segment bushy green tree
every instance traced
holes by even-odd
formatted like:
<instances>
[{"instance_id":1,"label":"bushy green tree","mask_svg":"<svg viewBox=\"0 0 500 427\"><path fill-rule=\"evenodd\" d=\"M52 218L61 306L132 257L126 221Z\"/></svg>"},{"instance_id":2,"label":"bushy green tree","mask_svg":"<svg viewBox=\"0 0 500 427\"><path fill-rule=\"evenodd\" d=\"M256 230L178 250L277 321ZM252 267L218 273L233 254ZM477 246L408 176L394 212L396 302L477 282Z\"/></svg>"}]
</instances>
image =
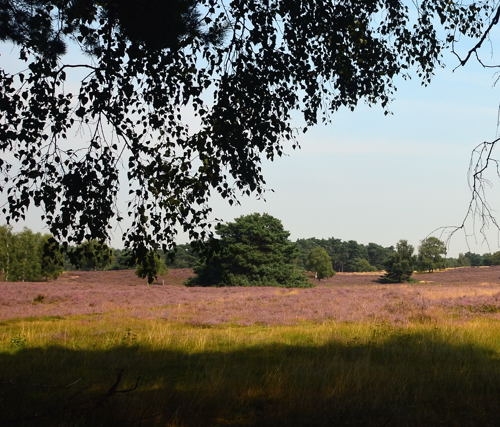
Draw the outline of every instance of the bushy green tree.
<instances>
[{"instance_id":1,"label":"bushy green tree","mask_svg":"<svg viewBox=\"0 0 500 427\"><path fill-rule=\"evenodd\" d=\"M63 255L57 242L49 235L44 235L40 233L35 233L26 228L22 231L16 233L12 232L11 228L6 226L0 226L0 280L13 281L37 281L57 278L62 272Z\"/></svg>"},{"instance_id":2,"label":"bushy green tree","mask_svg":"<svg viewBox=\"0 0 500 427\"><path fill-rule=\"evenodd\" d=\"M477 267L483 265L483 259L482 255L468 251L464 255L466 265L471 265L469 266Z\"/></svg>"},{"instance_id":3,"label":"bushy green tree","mask_svg":"<svg viewBox=\"0 0 500 427\"><path fill-rule=\"evenodd\" d=\"M500 251L498 251L491 254L491 265L500 265Z\"/></svg>"},{"instance_id":4,"label":"bushy green tree","mask_svg":"<svg viewBox=\"0 0 500 427\"><path fill-rule=\"evenodd\" d=\"M11 228L7 226L0 226L0 280L9 281L10 277L9 275L12 257L13 237Z\"/></svg>"},{"instance_id":5,"label":"bushy green tree","mask_svg":"<svg viewBox=\"0 0 500 427\"><path fill-rule=\"evenodd\" d=\"M369 260L370 265L374 266L378 270L382 270L385 268L385 264L388 259L394 252L394 247L384 247L378 244L370 242L372 243L368 243L367 248L368 262Z\"/></svg>"},{"instance_id":6,"label":"bushy green tree","mask_svg":"<svg viewBox=\"0 0 500 427\"><path fill-rule=\"evenodd\" d=\"M43 276L42 271L42 249L44 238L40 233L34 233L30 230L26 228L19 232L14 234L13 243L11 249L11 260L9 280L14 281L37 281L42 280Z\"/></svg>"},{"instance_id":7,"label":"bushy green tree","mask_svg":"<svg viewBox=\"0 0 500 427\"><path fill-rule=\"evenodd\" d=\"M112 249L105 243L94 239L88 240L77 246L69 250L69 257L72 263L77 269L88 270L103 270L111 264L112 258Z\"/></svg>"},{"instance_id":8,"label":"bushy green tree","mask_svg":"<svg viewBox=\"0 0 500 427\"><path fill-rule=\"evenodd\" d=\"M302 287L311 286L302 272L295 266L294 261L297 255L296 245L289 241L289 234L283 227L281 221L267 214L254 214L242 216L231 222L217 226L216 231L219 239L212 239L207 243L202 265L195 270L197 277L190 284L209 285L238 286L269 286Z\"/></svg>"},{"instance_id":9,"label":"bushy green tree","mask_svg":"<svg viewBox=\"0 0 500 427\"><path fill-rule=\"evenodd\" d=\"M381 277L380 281L387 283L399 283L408 281L413 273L415 266L415 257L413 254L414 248L405 240L401 240L397 243L395 252L387 261L385 267L386 272L384 276Z\"/></svg>"},{"instance_id":10,"label":"bushy green tree","mask_svg":"<svg viewBox=\"0 0 500 427\"><path fill-rule=\"evenodd\" d=\"M54 279L58 277L63 271L64 267L64 254L62 249L59 243L51 236L45 236L42 246L41 257L41 268L42 274L45 279Z\"/></svg>"},{"instance_id":11,"label":"bushy green tree","mask_svg":"<svg viewBox=\"0 0 500 427\"><path fill-rule=\"evenodd\" d=\"M332 266L332 261L328 253L324 248L320 247L316 247L309 252L307 264L307 269L315 273L315 278L319 280L333 276L335 273Z\"/></svg>"},{"instance_id":12,"label":"bushy green tree","mask_svg":"<svg viewBox=\"0 0 500 427\"><path fill-rule=\"evenodd\" d=\"M297 239L295 243L298 253L296 260L296 265L303 269L307 270L308 257L311 250L317 247L323 247L326 251L325 244L326 241L324 239L310 238L303 238L301 239Z\"/></svg>"},{"instance_id":13,"label":"bushy green tree","mask_svg":"<svg viewBox=\"0 0 500 427\"><path fill-rule=\"evenodd\" d=\"M356 257L351 263L351 265L352 271L357 272L369 272L376 271L377 269L369 263L369 262L366 258L362 258Z\"/></svg>"},{"instance_id":14,"label":"bushy green tree","mask_svg":"<svg viewBox=\"0 0 500 427\"><path fill-rule=\"evenodd\" d=\"M417 267L419 271L427 271L431 272L436 269L440 269L445 268L446 262L444 257L447 251L445 243L436 237L431 236L423 240L419 248L417 263Z\"/></svg>"},{"instance_id":15,"label":"bushy green tree","mask_svg":"<svg viewBox=\"0 0 500 427\"><path fill-rule=\"evenodd\" d=\"M149 251L145 256L138 260L138 264L136 269L136 273L139 277L147 279L147 283L150 284L157 280L158 276L167 272L167 268L162 258L157 251Z\"/></svg>"},{"instance_id":16,"label":"bushy green tree","mask_svg":"<svg viewBox=\"0 0 500 427\"><path fill-rule=\"evenodd\" d=\"M471 266L470 259L464 254L463 253L459 253L459 254L456 261L456 266L458 267L462 267Z\"/></svg>"},{"instance_id":17,"label":"bushy green tree","mask_svg":"<svg viewBox=\"0 0 500 427\"><path fill-rule=\"evenodd\" d=\"M175 250L168 253L166 257L166 263L168 267L173 268L193 268L200 263L200 259L199 254L194 246L190 244L181 244L176 246Z\"/></svg>"},{"instance_id":18,"label":"bushy green tree","mask_svg":"<svg viewBox=\"0 0 500 427\"><path fill-rule=\"evenodd\" d=\"M113 249L112 259L112 263L109 269L115 270L119 270L130 269L136 267L135 261L132 252L126 249Z\"/></svg>"}]
</instances>

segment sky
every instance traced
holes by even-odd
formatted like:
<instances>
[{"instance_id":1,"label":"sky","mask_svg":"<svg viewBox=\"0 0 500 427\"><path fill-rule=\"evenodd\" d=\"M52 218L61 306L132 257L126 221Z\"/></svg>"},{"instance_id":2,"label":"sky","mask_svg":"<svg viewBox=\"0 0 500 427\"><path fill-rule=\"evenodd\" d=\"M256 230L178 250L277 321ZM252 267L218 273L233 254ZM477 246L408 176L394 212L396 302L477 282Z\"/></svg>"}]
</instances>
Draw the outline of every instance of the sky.
<instances>
[{"instance_id":1,"label":"sky","mask_svg":"<svg viewBox=\"0 0 500 427\"><path fill-rule=\"evenodd\" d=\"M453 72L451 68L439 70L430 86L424 88L416 81L400 81L395 99L389 107L393 114L385 116L381 108L361 105L354 111L341 111L334 115L332 123L326 126L317 126L299 138L301 150L289 150L286 156L272 163L266 163L264 170L268 186L275 191L267 194L265 202L248 198L242 199L240 206L231 209L218 200L214 201L215 210L222 219L229 221L238 216L253 212L266 212L281 219L292 239L312 237L325 238L332 237L364 243L374 242L386 246L395 245L399 239L406 239L417 248L423 238L432 234L448 242L450 257L469 251L481 253L500 250L496 229L490 228L486 243L472 221L468 222L465 231L459 231L448 241L450 229L436 230L442 227L460 225L466 213L471 194L468 184L467 175L472 149L484 140L492 140L496 136L499 99L493 71L473 65ZM499 196L493 185L489 200L493 207Z\"/></svg>"},{"instance_id":2,"label":"sky","mask_svg":"<svg viewBox=\"0 0 500 427\"><path fill-rule=\"evenodd\" d=\"M449 240L449 230L440 227L460 225L466 212L471 194L466 178L472 149L479 143L496 138L499 107L498 88L494 86L496 77L494 69L484 69L474 62L453 72L457 59L450 55L445 58L447 68L439 69L429 87L422 87L417 80L398 80L396 97L389 107L393 114L385 116L381 108L361 105L354 111L340 111L333 115L333 122L327 126L319 125L299 136L300 150L286 150L286 155L272 163L265 161L263 170L269 190L264 201L242 196L240 205L232 207L216 197L211 202L215 216L224 221L231 221L238 216L255 212L268 213L280 219L293 240L310 237L325 238L333 237L365 244L372 242L386 246L395 245L399 239L406 239L416 247L427 236L434 235L447 241L449 256L468 251L482 253L500 250L498 231L490 228L486 242L471 220L464 231L459 231ZM18 231L25 226L35 231L46 231L38 211L31 211L24 222L13 227ZM500 216L499 185L492 184L489 200ZM120 228L113 231L111 243L114 247L122 247ZM178 243L186 243L186 237L180 233Z\"/></svg>"}]
</instances>

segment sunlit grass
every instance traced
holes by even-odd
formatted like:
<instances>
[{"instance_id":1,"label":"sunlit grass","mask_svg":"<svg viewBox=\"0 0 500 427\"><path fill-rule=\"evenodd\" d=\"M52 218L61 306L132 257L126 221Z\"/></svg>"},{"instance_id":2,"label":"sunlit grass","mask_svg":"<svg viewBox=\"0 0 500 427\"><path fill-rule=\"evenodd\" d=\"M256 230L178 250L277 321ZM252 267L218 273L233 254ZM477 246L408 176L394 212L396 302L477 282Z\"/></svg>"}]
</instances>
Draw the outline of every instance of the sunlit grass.
<instances>
[{"instance_id":1,"label":"sunlit grass","mask_svg":"<svg viewBox=\"0 0 500 427\"><path fill-rule=\"evenodd\" d=\"M495 320L473 320L466 322L416 323L401 327L383 323L308 323L292 326L251 326L223 325L208 327L112 315L95 315L63 318L45 318L4 322L0 324L0 425L160 425L183 426L221 425L398 425L496 425L500 403L500 322ZM113 390L120 371L122 379Z\"/></svg>"}]
</instances>

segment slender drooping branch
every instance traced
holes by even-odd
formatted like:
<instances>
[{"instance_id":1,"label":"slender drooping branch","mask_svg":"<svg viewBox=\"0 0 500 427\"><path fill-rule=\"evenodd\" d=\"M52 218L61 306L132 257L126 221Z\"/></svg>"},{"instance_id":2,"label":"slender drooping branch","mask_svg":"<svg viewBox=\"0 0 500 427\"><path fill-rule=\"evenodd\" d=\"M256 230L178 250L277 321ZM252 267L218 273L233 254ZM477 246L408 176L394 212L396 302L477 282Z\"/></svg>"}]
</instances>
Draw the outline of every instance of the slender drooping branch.
<instances>
[{"instance_id":1,"label":"slender drooping branch","mask_svg":"<svg viewBox=\"0 0 500 427\"><path fill-rule=\"evenodd\" d=\"M464 232L468 245L468 238L472 236L476 237L476 231L481 235L484 243L489 244L488 240L487 231L491 226L500 232L500 227L493 208L488 201L487 191L487 187L491 186L490 180L486 177L486 173L493 167L498 178L500 178L500 161L494 157L494 151L500 141L500 137L492 141L485 141L478 145L473 149L471 154L468 172L468 182L471 194L464 217L459 225L440 227L432 231L429 236L439 232L441 238L445 235L445 239L448 246L453 236L460 231ZM471 222L473 230L471 234L467 234L467 224ZM479 230L475 229L475 225L479 221Z\"/></svg>"},{"instance_id":2,"label":"slender drooping branch","mask_svg":"<svg viewBox=\"0 0 500 427\"><path fill-rule=\"evenodd\" d=\"M455 70L461 66L465 66L473 54L475 55L477 59L481 64L481 65L485 67L490 67L483 64L478 55L478 51L482 46L484 42L490 34L494 26L498 24L500 19L500 5L496 11L491 22L485 30L477 43L468 51L466 56L462 59L456 52L453 48L452 53L457 57L459 61L459 65L455 66Z\"/></svg>"}]
</instances>

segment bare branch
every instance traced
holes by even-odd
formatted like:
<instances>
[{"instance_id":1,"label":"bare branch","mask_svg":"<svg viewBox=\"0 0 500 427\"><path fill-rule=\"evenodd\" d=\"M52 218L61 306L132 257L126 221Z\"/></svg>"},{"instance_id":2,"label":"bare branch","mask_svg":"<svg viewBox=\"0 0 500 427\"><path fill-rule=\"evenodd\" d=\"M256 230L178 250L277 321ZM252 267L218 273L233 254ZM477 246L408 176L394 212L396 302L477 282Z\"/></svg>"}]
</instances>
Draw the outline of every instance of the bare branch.
<instances>
[{"instance_id":1,"label":"bare branch","mask_svg":"<svg viewBox=\"0 0 500 427\"><path fill-rule=\"evenodd\" d=\"M500 137L492 141L485 141L475 147L472 151L469 165L468 178L471 195L466 212L460 225L440 227L432 231L429 235L439 232L441 236L447 234L446 241L448 247L453 236L459 231L463 231L468 245L471 237L477 238L475 226L477 220L479 220L479 230L476 231L482 236L482 242L489 246L488 238L486 232L491 226L500 232L500 225L491 206L488 202L487 189L492 183L485 177L485 173L493 168L498 178L500 178L500 161L493 157L494 150L500 141ZM471 234L467 234L467 225L471 220L473 230Z\"/></svg>"},{"instance_id":2,"label":"bare branch","mask_svg":"<svg viewBox=\"0 0 500 427\"><path fill-rule=\"evenodd\" d=\"M115 381L108 391L104 397L108 397L118 393L127 393L133 391L137 389L139 383L140 377L138 377L134 386L127 389L118 389L123 377L124 369L121 369L118 373Z\"/></svg>"}]
</instances>

